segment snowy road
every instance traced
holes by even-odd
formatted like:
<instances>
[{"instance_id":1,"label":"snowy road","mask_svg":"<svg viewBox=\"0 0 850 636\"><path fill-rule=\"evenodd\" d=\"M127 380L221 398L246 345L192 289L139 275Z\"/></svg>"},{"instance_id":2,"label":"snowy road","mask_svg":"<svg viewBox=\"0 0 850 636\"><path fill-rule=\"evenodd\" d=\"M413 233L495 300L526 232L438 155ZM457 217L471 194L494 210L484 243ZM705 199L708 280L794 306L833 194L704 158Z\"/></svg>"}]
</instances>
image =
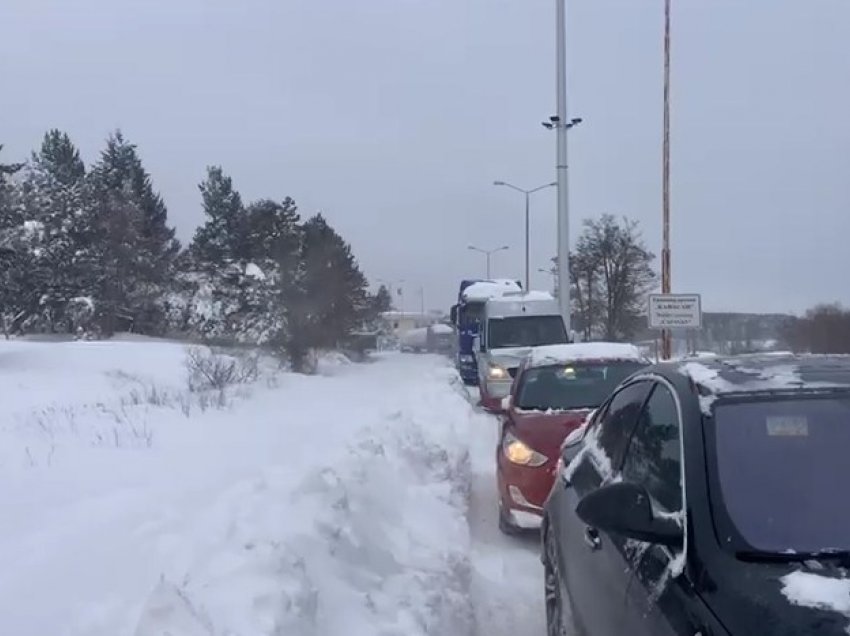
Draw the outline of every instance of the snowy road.
<instances>
[{"instance_id":1,"label":"snowy road","mask_svg":"<svg viewBox=\"0 0 850 636\"><path fill-rule=\"evenodd\" d=\"M495 417L481 414L476 420L471 436L472 477L469 516L472 545L473 574L471 591L476 615L476 635L481 636L542 636L546 634L543 600L543 575L539 555L539 542L536 533L518 537L507 537L498 528L498 500L495 483L495 450L498 439L498 423Z\"/></svg>"},{"instance_id":2,"label":"snowy road","mask_svg":"<svg viewBox=\"0 0 850 636\"><path fill-rule=\"evenodd\" d=\"M224 408L215 408L204 395L186 391L186 350L178 344L149 342L59 343L0 342L0 385L4 390L4 408L0 413L0 560L0 633L21 636L269 636L282 633L298 636L427 636L540 636L544 635L540 569L535 540L505 538L498 532L493 474L496 419L473 409L446 360L432 356L394 355L366 365L330 365L319 378L280 374L265 367L258 381L229 390Z\"/></svg>"}]
</instances>

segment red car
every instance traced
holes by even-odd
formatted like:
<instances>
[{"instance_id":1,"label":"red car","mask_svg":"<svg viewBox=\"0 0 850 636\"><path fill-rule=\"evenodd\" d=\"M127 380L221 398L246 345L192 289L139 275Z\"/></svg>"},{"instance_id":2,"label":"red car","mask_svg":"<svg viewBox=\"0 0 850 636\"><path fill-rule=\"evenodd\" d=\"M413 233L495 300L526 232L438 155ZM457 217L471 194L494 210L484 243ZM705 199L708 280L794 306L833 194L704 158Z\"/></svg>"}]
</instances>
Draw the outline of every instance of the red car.
<instances>
[{"instance_id":1,"label":"red car","mask_svg":"<svg viewBox=\"0 0 850 636\"><path fill-rule=\"evenodd\" d=\"M634 345L597 342L536 347L524 360L518 369L509 396L504 399L501 432L496 454L499 498L499 527L508 534L539 527L543 505L553 485L557 459L564 439L573 431L581 426L586 419L624 379L651 363Z\"/></svg>"}]
</instances>

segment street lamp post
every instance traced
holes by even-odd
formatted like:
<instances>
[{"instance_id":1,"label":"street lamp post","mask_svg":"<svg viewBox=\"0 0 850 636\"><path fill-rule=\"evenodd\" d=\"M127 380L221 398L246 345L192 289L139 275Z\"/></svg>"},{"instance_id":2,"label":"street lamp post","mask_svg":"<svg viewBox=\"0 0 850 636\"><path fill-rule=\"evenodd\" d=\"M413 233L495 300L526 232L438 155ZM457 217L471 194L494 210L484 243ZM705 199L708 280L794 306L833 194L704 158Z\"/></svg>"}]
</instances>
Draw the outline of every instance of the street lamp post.
<instances>
[{"instance_id":1,"label":"street lamp post","mask_svg":"<svg viewBox=\"0 0 850 636\"><path fill-rule=\"evenodd\" d=\"M671 47L670 40L671 0L665 0L664 27L664 68L663 101L662 197L662 294L671 294L671 261L670 238L670 59ZM662 331L662 359L669 360L672 354L672 334L669 329Z\"/></svg>"},{"instance_id":2,"label":"street lamp post","mask_svg":"<svg viewBox=\"0 0 850 636\"><path fill-rule=\"evenodd\" d=\"M557 134L556 155L557 193L557 237L558 275L560 281L569 281L569 219L567 130L583 121L579 118L567 119L566 62L566 13L565 0L555 0L556 6L556 115L550 117L550 121L542 124L549 129L554 129ZM570 295L569 284L559 285L559 304L568 334L571 328Z\"/></svg>"},{"instance_id":3,"label":"street lamp post","mask_svg":"<svg viewBox=\"0 0 850 636\"><path fill-rule=\"evenodd\" d=\"M550 187L557 186L557 182L548 183L529 190L524 189L509 183L502 181L494 181L494 186L504 186L523 193L525 197L525 286L526 292L531 289L530 280L530 195L540 190Z\"/></svg>"},{"instance_id":4,"label":"street lamp post","mask_svg":"<svg viewBox=\"0 0 850 636\"><path fill-rule=\"evenodd\" d=\"M557 278L557 271L555 268L551 269L538 268L538 272L546 274L552 277L552 284L553 292L557 295L557 290L555 289L556 285L555 285Z\"/></svg>"},{"instance_id":5,"label":"street lamp post","mask_svg":"<svg viewBox=\"0 0 850 636\"><path fill-rule=\"evenodd\" d=\"M500 247L489 250L470 245L468 247L469 250L476 251L482 253L486 256L486 278L489 280L491 277L491 255L497 252L509 249L509 246L505 245Z\"/></svg>"}]
</instances>

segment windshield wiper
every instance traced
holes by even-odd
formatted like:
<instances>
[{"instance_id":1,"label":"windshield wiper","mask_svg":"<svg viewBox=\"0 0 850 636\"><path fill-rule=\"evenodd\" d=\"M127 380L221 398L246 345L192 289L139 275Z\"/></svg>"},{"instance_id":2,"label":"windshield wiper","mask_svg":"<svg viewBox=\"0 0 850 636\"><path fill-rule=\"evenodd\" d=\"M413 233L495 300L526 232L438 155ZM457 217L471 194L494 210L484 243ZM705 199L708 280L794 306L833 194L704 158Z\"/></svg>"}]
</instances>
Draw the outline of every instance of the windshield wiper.
<instances>
[{"instance_id":1,"label":"windshield wiper","mask_svg":"<svg viewBox=\"0 0 850 636\"><path fill-rule=\"evenodd\" d=\"M751 562L779 563L800 562L812 560L817 561L835 561L846 567L850 567L850 550L828 549L829 550L801 552L787 552L749 551L736 551L735 556L740 560Z\"/></svg>"}]
</instances>

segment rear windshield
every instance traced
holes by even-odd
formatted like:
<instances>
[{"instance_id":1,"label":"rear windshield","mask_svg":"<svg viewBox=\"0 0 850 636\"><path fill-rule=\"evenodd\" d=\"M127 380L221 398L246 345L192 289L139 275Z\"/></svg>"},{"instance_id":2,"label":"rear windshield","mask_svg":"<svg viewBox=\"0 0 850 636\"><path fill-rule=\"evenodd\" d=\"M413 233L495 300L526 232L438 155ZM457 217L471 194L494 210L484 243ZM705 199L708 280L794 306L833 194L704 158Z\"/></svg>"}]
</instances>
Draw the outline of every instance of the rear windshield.
<instances>
[{"instance_id":1,"label":"rear windshield","mask_svg":"<svg viewBox=\"0 0 850 636\"><path fill-rule=\"evenodd\" d=\"M493 318L488 321L488 340L487 345L489 349L499 348L539 346L549 344L562 344L567 342L567 335L562 318L558 315L538 316L522 316L503 318Z\"/></svg>"},{"instance_id":2,"label":"rear windshield","mask_svg":"<svg viewBox=\"0 0 850 636\"><path fill-rule=\"evenodd\" d=\"M850 395L834 397L802 398L716 405L715 416L708 426L710 468L713 472L712 502L719 537L733 537L738 544L735 549L771 552L815 552L834 549L850 550L850 508L847 504L845 490L850 482Z\"/></svg>"},{"instance_id":3,"label":"rear windshield","mask_svg":"<svg viewBox=\"0 0 850 636\"><path fill-rule=\"evenodd\" d=\"M517 407L524 410L567 410L585 408L595 408L602 403L620 382L644 366L640 362L626 361L612 361L610 362L549 366L527 369L523 375L516 402Z\"/></svg>"}]
</instances>

